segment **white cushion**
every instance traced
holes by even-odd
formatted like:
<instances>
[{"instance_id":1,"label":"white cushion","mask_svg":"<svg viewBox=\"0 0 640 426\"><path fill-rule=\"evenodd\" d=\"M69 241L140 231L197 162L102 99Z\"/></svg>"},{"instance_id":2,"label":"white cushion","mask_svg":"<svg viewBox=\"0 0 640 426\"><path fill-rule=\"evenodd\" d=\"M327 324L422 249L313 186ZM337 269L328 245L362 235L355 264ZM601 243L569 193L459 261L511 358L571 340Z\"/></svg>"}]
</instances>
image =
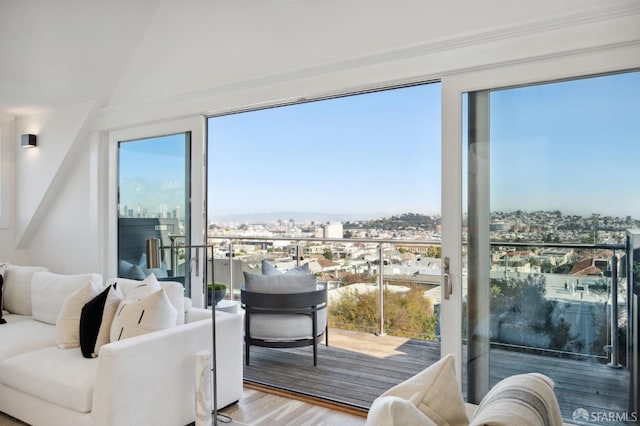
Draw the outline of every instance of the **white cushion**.
<instances>
[{"instance_id":1,"label":"white cushion","mask_svg":"<svg viewBox=\"0 0 640 426\"><path fill-rule=\"evenodd\" d=\"M386 396L375 399L368 413L366 426L415 426L438 426L420 411L417 407L407 400L393 396Z\"/></svg>"},{"instance_id":2,"label":"white cushion","mask_svg":"<svg viewBox=\"0 0 640 426\"><path fill-rule=\"evenodd\" d=\"M563 425L561 412L553 389L555 383L548 377L538 373L529 373L507 377L496 384L484 397L478 407L470 424L474 426L486 425L497 426L509 426L514 425L531 426L540 425L559 426Z\"/></svg>"},{"instance_id":3,"label":"white cushion","mask_svg":"<svg viewBox=\"0 0 640 426\"><path fill-rule=\"evenodd\" d=\"M293 274L289 275L285 274L275 275L261 275L244 272L245 284L245 289L248 291L264 293L292 293L310 291L315 290L317 284L315 275L311 274Z\"/></svg>"},{"instance_id":4,"label":"white cushion","mask_svg":"<svg viewBox=\"0 0 640 426\"><path fill-rule=\"evenodd\" d=\"M74 275L62 275L49 272L37 272L33 274L31 288L32 313L33 319L55 325L63 304L69 296L87 282L91 282L100 287L102 286L102 279L101 275L93 273Z\"/></svg>"},{"instance_id":5,"label":"white cushion","mask_svg":"<svg viewBox=\"0 0 640 426\"><path fill-rule=\"evenodd\" d=\"M251 314L250 331L251 337L270 341L289 341L297 339L312 338L312 321L311 317L306 315L276 314ZM317 312L317 335L320 335L326 330L327 310L323 309Z\"/></svg>"},{"instance_id":6,"label":"white cushion","mask_svg":"<svg viewBox=\"0 0 640 426\"><path fill-rule=\"evenodd\" d=\"M92 405L93 389L98 363L96 359L87 359L82 357L79 349L61 350L55 347L51 347L15 356L0 363L0 381L10 387L35 397L72 410L83 413L90 412Z\"/></svg>"},{"instance_id":7,"label":"white cushion","mask_svg":"<svg viewBox=\"0 0 640 426\"><path fill-rule=\"evenodd\" d=\"M155 274L151 274L142 281L134 280L123 278L112 278L108 279L106 285L110 285L114 283L118 283L124 296L127 297L129 292L134 288L146 281L148 282L153 281L159 284L160 288L164 289L169 299L179 313L183 313L187 310L185 304L184 287L181 283L172 281L166 281L158 282L156 278ZM185 314L179 314L176 319L176 324L180 325L185 323Z\"/></svg>"},{"instance_id":8,"label":"white cushion","mask_svg":"<svg viewBox=\"0 0 640 426\"><path fill-rule=\"evenodd\" d=\"M110 341L116 341L175 326L178 312L168 299L163 289L159 290L141 299L126 299L121 302L113 319L110 336Z\"/></svg>"},{"instance_id":9,"label":"white cushion","mask_svg":"<svg viewBox=\"0 0 640 426\"><path fill-rule=\"evenodd\" d=\"M31 288L32 277L36 272L45 271L48 269L41 267L12 265L10 264L5 267L3 293L3 309L15 314L26 315L32 315Z\"/></svg>"},{"instance_id":10,"label":"white cushion","mask_svg":"<svg viewBox=\"0 0 640 426\"><path fill-rule=\"evenodd\" d=\"M412 403L433 422L438 425L468 425L468 420L461 390L455 372L455 359L453 355L449 354L411 378L393 387L381 396L395 396L406 400Z\"/></svg>"},{"instance_id":11,"label":"white cushion","mask_svg":"<svg viewBox=\"0 0 640 426\"><path fill-rule=\"evenodd\" d=\"M79 333L79 327L81 312L84 305L100 293L101 285L93 281L86 281L83 285L72 293L65 299L56 321L56 343L59 348L64 349L78 347L80 346Z\"/></svg>"},{"instance_id":12,"label":"white cushion","mask_svg":"<svg viewBox=\"0 0 640 426\"><path fill-rule=\"evenodd\" d=\"M6 315L7 324L0 326L0 362L12 356L23 353L43 348L55 346L55 327L51 325L31 320L30 316L16 315ZM5 343L10 341L10 344Z\"/></svg>"}]
</instances>

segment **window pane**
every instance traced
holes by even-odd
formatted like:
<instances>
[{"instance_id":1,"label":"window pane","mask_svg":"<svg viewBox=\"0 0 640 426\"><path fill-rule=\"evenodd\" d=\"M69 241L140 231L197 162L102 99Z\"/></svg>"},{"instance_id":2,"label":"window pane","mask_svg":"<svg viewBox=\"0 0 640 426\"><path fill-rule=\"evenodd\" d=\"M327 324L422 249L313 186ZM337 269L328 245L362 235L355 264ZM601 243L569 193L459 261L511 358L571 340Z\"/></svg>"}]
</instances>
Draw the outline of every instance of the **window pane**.
<instances>
[{"instance_id":1,"label":"window pane","mask_svg":"<svg viewBox=\"0 0 640 426\"><path fill-rule=\"evenodd\" d=\"M188 285L188 264L184 258L184 250L176 247L188 244L189 226L189 216L188 185L190 137L188 133L124 142L119 143L119 190L118 251L119 257L118 276L133 279L143 279L152 272L160 279L178 280ZM150 238L160 238L162 261L160 265L147 265L146 240Z\"/></svg>"},{"instance_id":2,"label":"window pane","mask_svg":"<svg viewBox=\"0 0 640 426\"><path fill-rule=\"evenodd\" d=\"M640 149L637 138L636 117L640 107L640 73L634 72L502 90L470 93L465 97L467 124L471 130L479 122L490 131L484 139L472 130L468 132L469 218L489 218L475 229L469 224L469 290L467 299L469 320L469 385L474 386L485 383L477 377L487 373L470 362L477 354L488 362L490 386L512 373L536 371L549 375L556 383L556 390L564 417L569 420L584 408L595 424L609 424L613 412L619 419L629 414L629 375L627 359L628 305L626 278L621 271L625 256L625 230L640 227L640 191L633 178ZM475 99L487 93L490 99L476 111ZM489 313L489 319L476 313L485 311L476 309L479 299ZM473 327L486 326L487 352L482 343L486 334ZM485 144L487 150L478 155L477 144ZM488 250L489 256L470 256ZM480 270L488 274L471 273Z\"/></svg>"}]
</instances>

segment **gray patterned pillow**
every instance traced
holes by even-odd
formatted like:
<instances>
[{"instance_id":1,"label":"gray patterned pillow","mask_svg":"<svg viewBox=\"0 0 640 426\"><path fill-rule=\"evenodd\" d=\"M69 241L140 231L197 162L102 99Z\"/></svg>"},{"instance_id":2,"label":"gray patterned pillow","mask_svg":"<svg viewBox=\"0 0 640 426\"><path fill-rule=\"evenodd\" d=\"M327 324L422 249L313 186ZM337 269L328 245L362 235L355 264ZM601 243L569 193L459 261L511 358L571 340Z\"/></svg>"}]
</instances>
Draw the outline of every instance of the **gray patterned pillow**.
<instances>
[{"instance_id":1,"label":"gray patterned pillow","mask_svg":"<svg viewBox=\"0 0 640 426\"><path fill-rule=\"evenodd\" d=\"M548 377L538 373L529 373L507 377L496 384L482 400L471 421L470 426L488 425L495 426L510 426L514 425L525 426L563 426L562 417L554 391L554 382Z\"/></svg>"},{"instance_id":2,"label":"gray patterned pillow","mask_svg":"<svg viewBox=\"0 0 640 426\"><path fill-rule=\"evenodd\" d=\"M281 275L284 273L269 263L267 260L262 260L261 266L261 270L263 275ZM284 274L287 275L304 275L309 273L309 267L307 263L287 270Z\"/></svg>"}]
</instances>

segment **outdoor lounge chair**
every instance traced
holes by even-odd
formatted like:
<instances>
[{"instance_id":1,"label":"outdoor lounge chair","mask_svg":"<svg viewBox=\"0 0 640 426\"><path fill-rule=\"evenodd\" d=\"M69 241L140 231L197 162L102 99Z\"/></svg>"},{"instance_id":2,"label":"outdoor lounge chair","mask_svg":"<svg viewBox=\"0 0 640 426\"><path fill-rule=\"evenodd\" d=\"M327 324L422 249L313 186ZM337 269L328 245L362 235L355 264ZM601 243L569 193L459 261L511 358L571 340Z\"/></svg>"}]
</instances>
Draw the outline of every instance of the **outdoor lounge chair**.
<instances>
[{"instance_id":1,"label":"outdoor lounge chair","mask_svg":"<svg viewBox=\"0 0 640 426\"><path fill-rule=\"evenodd\" d=\"M245 361L248 366L250 362L250 345L277 348L286 348L313 345L313 363L317 366L317 343L324 337L328 346L327 323L327 283L316 283L315 276L308 274L284 275L261 275L245 273L245 285L241 290L241 305L245 312Z\"/></svg>"}]
</instances>

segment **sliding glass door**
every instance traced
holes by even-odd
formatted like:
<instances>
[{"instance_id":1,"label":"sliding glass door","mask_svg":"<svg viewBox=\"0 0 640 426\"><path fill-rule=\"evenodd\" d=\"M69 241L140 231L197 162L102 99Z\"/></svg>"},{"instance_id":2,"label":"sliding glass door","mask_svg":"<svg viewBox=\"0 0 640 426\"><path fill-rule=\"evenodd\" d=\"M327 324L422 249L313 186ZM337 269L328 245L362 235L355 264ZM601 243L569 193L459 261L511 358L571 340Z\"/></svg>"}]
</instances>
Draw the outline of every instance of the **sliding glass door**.
<instances>
[{"instance_id":1,"label":"sliding glass door","mask_svg":"<svg viewBox=\"0 0 640 426\"><path fill-rule=\"evenodd\" d=\"M159 280L168 279L182 282L189 293L189 263L185 256L184 246L190 244L190 164L191 134L187 132L178 134L119 142L118 149L118 277L140 280L153 272ZM161 261L158 265L149 265L146 249L146 241L151 238L160 239Z\"/></svg>"},{"instance_id":2,"label":"sliding glass door","mask_svg":"<svg viewBox=\"0 0 640 426\"><path fill-rule=\"evenodd\" d=\"M640 71L512 88L470 91L463 95L463 143L467 210L463 225L467 267L462 304L463 321L462 340L466 353L463 365L467 379L466 388L468 402L478 402L496 382L515 373L538 372L553 378L564 419L595 424L618 424L634 420L629 398L630 379L627 352L629 315L638 315L630 309L624 265L627 229L640 227L640 192L634 178L640 153L635 117L640 109Z\"/></svg>"}]
</instances>

